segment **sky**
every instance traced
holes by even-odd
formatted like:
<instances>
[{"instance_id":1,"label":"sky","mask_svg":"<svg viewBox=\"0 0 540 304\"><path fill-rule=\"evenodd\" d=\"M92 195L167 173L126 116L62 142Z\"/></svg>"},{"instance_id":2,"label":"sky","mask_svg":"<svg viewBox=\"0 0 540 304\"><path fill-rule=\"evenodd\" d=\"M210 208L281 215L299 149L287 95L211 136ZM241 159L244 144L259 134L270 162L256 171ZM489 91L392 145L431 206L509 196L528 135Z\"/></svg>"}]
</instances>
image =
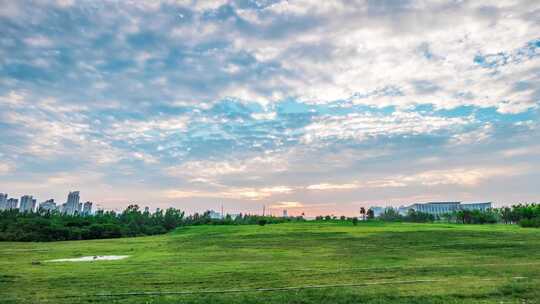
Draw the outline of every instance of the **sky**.
<instances>
[{"instance_id":1,"label":"sky","mask_svg":"<svg viewBox=\"0 0 540 304\"><path fill-rule=\"evenodd\" d=\"M130 1L0 0L0 191L15 197L32 193L40 202L52 197L62 204L70 190L81 190L81 201L93 201L101 208L120 210L131 203L158 208L174 207L190 212L224 208L226 212L262 212L263 205L276 215L286 208L290 214L357 214L360 206L397 205L428 201L492 201L497 205L540 200L540 1L442 1L373 0L361 1L249 1L136 0Z\"/></svg>"}]
</instances>

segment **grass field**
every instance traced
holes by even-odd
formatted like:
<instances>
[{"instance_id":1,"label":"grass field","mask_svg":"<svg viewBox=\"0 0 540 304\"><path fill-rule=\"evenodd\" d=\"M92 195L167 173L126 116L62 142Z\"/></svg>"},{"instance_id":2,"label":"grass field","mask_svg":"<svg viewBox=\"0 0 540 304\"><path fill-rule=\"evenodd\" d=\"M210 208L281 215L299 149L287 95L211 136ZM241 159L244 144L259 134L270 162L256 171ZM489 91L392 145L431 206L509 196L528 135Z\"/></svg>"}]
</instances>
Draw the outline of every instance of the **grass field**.
<instances>
[{"instance_id":1,"label":"grass field","mask_svg":"<svg viewBox=\"0 0 540 304\"><path fill-rule=\"evenodd\" d=\"M0 243L0 302L5 303L446 303L540 303L540 230L507 225L458 225L391 223L362 223L355 227L348 223L322 223L308 222L259 226L204 226L181 228L170 234L150 237L46 243ZM49 263L45 260L93 255L130 255L128 259L113 261Z\"/></svg>"}]
</instances>

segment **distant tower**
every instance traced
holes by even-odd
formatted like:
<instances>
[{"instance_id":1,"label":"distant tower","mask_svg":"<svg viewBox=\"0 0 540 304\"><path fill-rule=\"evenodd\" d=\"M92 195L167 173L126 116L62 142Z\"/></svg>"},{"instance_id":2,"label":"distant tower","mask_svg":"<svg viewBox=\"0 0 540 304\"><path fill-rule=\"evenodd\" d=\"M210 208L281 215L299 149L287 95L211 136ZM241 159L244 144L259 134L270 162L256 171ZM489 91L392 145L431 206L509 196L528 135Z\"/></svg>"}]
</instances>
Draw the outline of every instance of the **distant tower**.
<instances>
[{"instance_id":1,"label":"distant tower","mask_svg":"<svg viewBox=\"0 0 540 304\"><path fill-rule=\"evenodd\" d=\"M69 215L73 215L77 210L78 212L79 205L80 195L79 197L80 192L78 191L72 191L74 192L69 192L66 204L65 209L63 212Z\"/></svg>"},{"instance_id":2,"label":"distant tower","mask_svg":"<svg viewBox=\"0 0 540 304\"><path fill-rule=\"evenodd\" d=\"M93 203L89 201L88 201L83 204L82 214L85 215L91 215L92 213L92 207Z\"/></svg>"},{"instance_id":3,"label":"distant tower","mask_svg":"<svg viewBox=\"0 0 540 304\"><path fill-rule=\"evenodd\" d=\"M7 204L6 209L9 210L13 209L17 209L18 205L18 199L14 198L10 198L7 200Z\"/></svg>"},{"instance_id":4,"label":"distant tower","mask_svg":"<svg viewBox=\"0 0 540 304\"><path fill-rule=\"evenodd\" d=\"M7 193L0 193L0 210L5 210L7 209L7 205L8 195Z\"/></svg>"},{"instance_id":5,"label":"distant tower","mask_svg":"<svg viewBox=\"0 0 540 304\"><path fill-rule=\"evenodd\" d=\"M54 203L54 199L50 199L48 200L43 202L39 204L39 210L46 212L52 212L58 209L57 208L55 201Z\"/></svg>"},{"instance_id":6,"label":"distant tower","mask_svg":"<svg viewBox=\"0 0 540 304\"><path fill-rule=\"evenodd\" d=\"M288 217L288 214L287 209L284 209L283 212L283 217L286 218Z\"/></svg>"},{"instance_id":7,"label":"distant tower","mask_svg":"<svg viewBox=\"0 0 540 304\"><path fill-rule=\"evenodd\" d=\"M30 195L25 195L21 197L20 202L20 206L19 211L22 212L31 212L35 210L36 200Z\"/></svg>"},{"instance_id":8,"label":"distant tower","mask_svg":"<svg viewBox=\"0 0 540 304\"><path fill-rule=\"evenodd\" d=\"M150 213L150 210L148 206L147 205L144 209L144 213Z\"/></svg>"}]
</instances>

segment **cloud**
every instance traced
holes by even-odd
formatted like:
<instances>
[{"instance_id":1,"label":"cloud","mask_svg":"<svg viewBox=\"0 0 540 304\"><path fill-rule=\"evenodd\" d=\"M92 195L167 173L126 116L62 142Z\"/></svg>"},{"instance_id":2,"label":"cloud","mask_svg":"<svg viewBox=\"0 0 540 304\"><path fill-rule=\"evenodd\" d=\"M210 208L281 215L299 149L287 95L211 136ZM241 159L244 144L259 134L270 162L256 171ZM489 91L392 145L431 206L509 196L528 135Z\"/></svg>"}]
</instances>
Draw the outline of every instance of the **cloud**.
<instances>
[{"instance_id":1,"label":"cloud","mask_svg":"<svg viewBox=\"0 0 540 304\"><path fill-rule=\"evenodd\" d=\"M28 1L2 1L0 13L0 103L1 163L14 165L0 179L2 186L13 180L34 180L34 174L49 176L95 172L96 180L88 181L105 199L118 205L123 195L132 200L151 199L164 204L178 197L200 202L207 198L221 198L246 209L251 201L298 202L310 207L315 197L345 205L375 195L406 198L436 188L440 196L487 195L486 181L520 181L526 197L537 197L535 170L523 170L540 166L535 151L539 136L540 75L539 4L533 1L499 1L489 4L466 1L258 1L142 1L130 2ZM136 184L140 193L104 188L121 182L116 189L130 189L125 184ZM500 186L488 188L500 197L514 199L510 191L500 193ZM68 186L56 183L58 189Z\"/></svg>"},{"instance_id":2,"label":"cloud","mask_svg":"<svg viewBox=\"0 0 540 304\"><path fill-rule=\"evenodd\" d=\"M443 131L459 131L459 128L466 125L474 122L471 118L465 117L450 118L424 115L412 112L394 112L390 115L380 115L350 114L346 116L333 116L322 117L306 127L306 133L303 138L304 143L310 143L314 141L328 138L364 140L374 137L381 136L390 137L404 135L412 136Z\"/></svg>"},{"instance_id":3,"label":"cloud","mask_svg":"<svg viewBox=\"0 0 540 304\"><path fill-rule=\"evenodd\" d=\"M275 194L289 193L294 190L286 186L277 186L273 187L253 188L230 188L214 191L185 190L170 189L164 192L164 196L171 199L194 198L210 198L231 199L260 200L268 198Z\"/></svg>"},{"instance_id":4,"label":"cloud","mask_svg":"<svg viewBox=\"0 0 540 304\"><path fill-rule=\"evenodd\" d=\"M361 182L356 181L351 183L337 184L326 183L310 185L305 188L308 190L320 190L324 191L331 190L329 191L340 190L348 190L364 188L385 188L404 187L408 185L398 180L394 180L392 177L388 179L374 180L369 180Z\"/></svg>"},{"instance_id":5,"label":"cloud","mask_svg":"<svg viewBox=\"0 0 540 304\"><path fill-rule=\"evenodd\" d=\"M468 187L478 186L479 184L492 178L505 176L505 177L525 174L529 170L525 167L517 166L515 167L498 167L476 168L458 168L438 170L432 170L419 172L408 175L396 175L387 177L383 179L377 179L338 184L324 183L305 186L307 190L332 191L362 189L360 188L382 188L411 187L415 185L429 186L430 187L444 185L456 185Z\"/></svg>"},{"instance_id":6,"label":"cloud","mask_svg":"<svg viewBox=\"0 0 540 304\"><path fill-rule=\"evenodd\" d=\"M301 203L296 201L283 201L281 202L276 202L275 204L271 205L270 204L270 208L291 208L289 209L296 208L301 208L305 206Z\"/></svg>"},{"instance_id":7,"label":"cloud","mask_svg":"<svg viewBox=\"0 0 540 304\"><path fill-rule=\"evenodd\" d=\"M345 190L358 188L360 186L359 185L355 183L337 184L323 183L321 184L316 184L307 186L306 189L311 190Z\"/></svg>"},{"instance_id":8,"label":"cloud","mask_svg":"<svg viewBox=\"0 0 540 304\"><path fill-rule=\"evenodd\" d=\"M540 153L540 145L534 145L534 146L515 148L513 148L501 151L502 155L506 157L524 156L529 155L539 155Z\"/></svg>"},{"instance_id":9,"label":"cloud","mask_svg":"<svg viewBox=\"0 0 540 304\"><path fill-rule=\"evenodd\" d=\"M194 161L189 161L181 165L170 167L166 169L167 174L171 176L185 176L196 179L199 183L201 178L208 181L217 178L225 177L231 175L239 175L256 176L267 173L274 172L281 172L287 170L288 166L287 159L283 158L278 155L262 155L250 158L246 158L241 160L236 159L217 161L212 160Z\"/></svg>"},{"instance_id":10,"label":"cloud","mask_svg":"<svg viewBox=\"0 0 540 304\"><path fill-rule=\"evenodd\" d=\"M13 167L11 165L4 163L0 163L0 175L4 175L7 174L13 170Z\"/></svg>"},{"instance_id":11,"label":"cloud","mask_svg":"<svg viewBox=\"0 0 540 304\"><path fill-rule=\"evenodd\" d=\"M24 39L24 42L28 45L33 47L37 47L44 48L51 47L53 44L51 40L46 37L42 36L33 36L35 37L31 37Z\"/></svg>"},{"instance_id":12,"label":"cloud","mask_svg":"<svg viewBox=\"0 0 540 304\"><path fill-rule=\"evenodd\" d=\"M188 117L166 117L162 118L158 118L151 120L128 120L117 122L113 122L108 130L105 131L107 135L111 136L116 140L141 141L150 141L156 138L163 138L173 134L177 134L185 131L187 124Z\"/></svg>"},{"instance_id":13,"label":"cloud","mask_svg":"<svg viewBox=\"0 0 540 304\"><path fill-rule=\"evenodd\" d=\"M419 183L426 186L449 185L458 185L470 187L476 186L483 182L493 178L502 176L506 177L523 174L527 172L527 168L519 167L513 166L515 167L499 167L477 168L459 168L447 170L435 170L427 171L408 176L403 176L402 180L408 183Z\"/></svg>"}]
</instances>

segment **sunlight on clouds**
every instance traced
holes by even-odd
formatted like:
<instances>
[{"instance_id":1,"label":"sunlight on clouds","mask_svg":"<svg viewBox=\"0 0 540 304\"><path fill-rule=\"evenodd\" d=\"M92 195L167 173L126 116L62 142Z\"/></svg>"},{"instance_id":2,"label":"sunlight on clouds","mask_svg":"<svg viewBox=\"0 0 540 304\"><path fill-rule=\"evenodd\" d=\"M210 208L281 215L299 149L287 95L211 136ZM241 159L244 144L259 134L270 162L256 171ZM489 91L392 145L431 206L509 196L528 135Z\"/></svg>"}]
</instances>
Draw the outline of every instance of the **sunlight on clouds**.
<instances>
[{"instance_id":1,"label":"sunlight on clouds","mask_svg":"<svg viewBox=\"0 0 540 304\"><path fill-rule=\"evenodd\" d=\"M290 193L293 189L285 186L275 186L277 187L254 188L227 188L224 190L207 191L189 190L171 190L165 191L164 196L171 199L190 198L222 198L235 199L256 200L260 200L268 198L276 194Z\"/></svg>"},{"instance_id":2,"label":"sunlight on clouds","mask_svg":"<svg viewBox=\"0 0 540 304\"><path fill-rule=\"evenodd\" d=\"M410 184L419 183L426 186L449 185L458 185L470 187L476 186L483 182L492 178L501 177L506 177L525 174L528 170L526 167L515 167L499 167L477 168L461 168L446 170L433 170L419 173L408 176L402 176L401 180Z\"/></svg>"},{"instance_id":3,"label":"sunlight on clouds","mask_svg":"<svg viewBox=\"0 0 540 304\"><path fill-rule=\"evenodd\" d=\"M311 190L341 190L354 189L360 187L360 185L355 183L343 184L337 184L324 183L320 184L316 184L307 186L306 189Z\"/></svg>"},{"instance_id":4,"label":"sunlight on clouds","mask_svg":"<svg viewBox=\"0 0 540 304\"><path fill-rule=\"evenodd\" d=\"M170 167L165 170L166 173L171 176L189 176L193 178L212 178L237 174L243 174L254 175L272 172L281 172L286 170L288 166L286 159L276 155L264 155L240 160L232 160L214 161L210 160L200 161L190 161L178 166Z\"/></svg>"},{"instance_id":5,"label":"sunlight on clouds","mask_svg":"<svg viewBox=\"0 0 540 304\"><path fill-rule=\"evenodd\" d=\"M302 203L295 201L283 201L281 202L277 202L274 204L270 205L270 208L300 208L305 207Z\"/></svg>"},{"instance_id":6,"label":"sunlight on clouds","mask_svg":"<svg viewBox=\"0 0 540 304\"><path fill-rule=\"evenodd\" d=\"M411 187L419 184L424 186L457 185L470 187L475 186L491 178L512 176L525 174L529 170L525 167L497 167L493 168L460 168L444 170L433 170L415 173L408 175L395 175L384 179L368 180L359 182L340 184L335 184L325 183L310 185L305 188L308 190L320 190L324 191L345 190L350 190L364 188L382 188L405 187Z\"/></svg>"},{"instance_id":7,"label":"sunlight on clouds","mask_svg":"<svg viewBox=\"0 0 540 304\"><path fill-rule=\"evenodd\" d=\"M509 149L501 151L501 154L507 157L523 156L530 155L540 155L540 145L533 145L535 146L524 147Z\"/></svg>"}]
</instances>

